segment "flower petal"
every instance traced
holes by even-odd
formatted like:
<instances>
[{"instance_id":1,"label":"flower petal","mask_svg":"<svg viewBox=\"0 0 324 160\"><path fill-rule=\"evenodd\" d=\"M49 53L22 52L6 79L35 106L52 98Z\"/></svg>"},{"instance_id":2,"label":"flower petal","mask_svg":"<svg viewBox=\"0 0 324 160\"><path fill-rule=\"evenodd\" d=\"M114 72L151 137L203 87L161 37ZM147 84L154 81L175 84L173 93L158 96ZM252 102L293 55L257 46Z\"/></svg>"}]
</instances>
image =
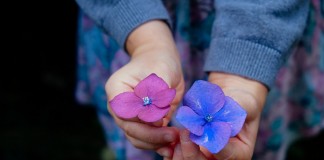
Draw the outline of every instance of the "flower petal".
<instances>
[{"instance_id":1,"label":"flower petal","mask_svg":"<svg viewBox=\"0 0 324 160\"><path fill-rule=\"evenodd\" d=\"M158 107L162 108L170 105L175 96L176 92L175 89L167 89L160 91L155 94L151 97L152 101L152 103Z\"/></svg>"},{"instance_id":2,"label":"flower petal","mask_svg":"<svg viewBox=\"0 0 324 160\"><path fill-rule=\"evenodd\" d=\"M140 111L138 115L139 119L140 119L146 122L155 122L161 119L166 115L170 108L170 106L162 108L158 108L158 107L152 104L151 105L145 106L144 109Z\"/></svg>"},{"instance_id":3,"label":"flower petal","mask_svg":"<svg viewBox=\"0 0 324 160\"><path fill-rule=\"evenodd\" d=\"M184 105L188 106L193 109L196 113L202 116L204 116L208 114L212 115L222 108L224 104L224 100L225 96L221 88L215 84L213 84L209 82L201 80L197 80L199 81L195 81L195 82L190 89L189 89L184 98Z\"/></svg>"},{"instance_id":4,"label":"flower petal","mask_svg":"<svg viewBox=\"0 0 324 160\"><path fill-rule=\"evenodd\" d=\"M247 115L246 111L236 102L231 98L227 96L225 98L225 103L223 108L218 112L214 116L217 121L227 122L231 127L231 136L234 136L239 133L243 125Z\"/></svg>"},{"instance_id":5,"label":"flower petal","mask_svg":"<svg viewBox=\"0 0 324 160\"><path fill-rule=\"evenodd\" d=\"M192 133L198 136L200 136L203 134L204 130L203 125L207 122L203 119L205 118L198 115L190 108L186 106L183 106L179 108L177 112L176 119L177 121Z\"/></svg>"},{"instance_id":6,"label":"flower petal","mask_svg":"<svg viewBox=\"0 0 324 160\"><path fill-rule=\"evenodd\" d=\"M135 94L141 98L146 97L146 96L150 97L156 93L169 88L169 87L165 81L164 83L164 80L157 76L157 75L153 73L141 81L139 83L134 89Z\"/></svg>"},{"instance_id":7,"label":"flower petal","mask_svg":"<svg viewBox=\"0 0 324 160\"><path fill-rule=\"evenodd\" d=\"M204 129L204 132L202 136L198 136L193 134L190 134L190 138L193 142L206 148L212 153L217 153L225 147L229 140L231 131L229 124L228 124L224 122L213 122L208 124L207 124Z\"/></svg>"},{"instance_id":8,"label":"flower petal","mask_svg":"<svg viewBox=\"0 0 324 160\"><path fill-rule=\"evenodd\" d=\"M134 92L124 92L114 97L109 103L112 110L118 117L125 118L133 118L137 116L140 111L140 110L144 108L142 99L141 99L134 94Z\"/></svg>"}]
</instances>

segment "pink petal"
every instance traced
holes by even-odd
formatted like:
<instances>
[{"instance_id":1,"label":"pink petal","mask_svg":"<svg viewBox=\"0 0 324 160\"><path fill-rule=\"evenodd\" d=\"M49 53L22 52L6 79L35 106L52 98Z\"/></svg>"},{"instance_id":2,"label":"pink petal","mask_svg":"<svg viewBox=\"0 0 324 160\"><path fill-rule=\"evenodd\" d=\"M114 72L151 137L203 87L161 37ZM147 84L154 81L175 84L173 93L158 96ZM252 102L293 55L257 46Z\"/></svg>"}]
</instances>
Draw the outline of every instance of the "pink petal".
<instances>
[{"instance_id":1,"label":"pink petal","mask_svg":"<svg viewBox=\"0 0 324 160\"><path fill-rule=\"evenodd\" d=\"M234 136L239 133L245 121L247 114L245 110L236 102L231 98L227 96L225 98L225 103L223 108L218 112L214 116L217 121L227 122L231 127L231 136Z\"/></svg>"},{"instance_id":2,"label":"pink petal","mask_svg":"<svg viewBox=\"0 0 324 160\"><path fill-rule=\"evenodd\" d=\"M139 97L141 98L146 97L150 97L154 95L156 93L169 88L169 87L164 80L159 77L155 74L151 74L147 77L141 81L139 83L134 89L135 94Z\"/></svg>"},{"instance_id":3,"label":"pink petal","mask_svg":"<svg viewBox=\"0 0 324 160\"><path fill-rule=\"evenodd\" d=\"M145 106L143 110L140 111L138 115L139 119L140 119L146 122L155 122L161 119L166 115L170 108L170 105L169 107L159 108L156 106L152 104L151 105Z\"/></svg>"},{"instance_id":4,"label":"pink petal","mask_svg":"<svg viewBox=\"0 0 324 160\"><path fill-rule=\"evenodd\" d=\"M190 134L190 138L193 142L206 148L212 153L214 154L217 153L225 147L229 140L231 131L229 124L228 124L224 122L212 122L212 123L205 126L203 135L202 136L198 136L193 134Z\"/></svg>"},{"instance_id":5,"label":"pink petal","mask_svg":"<svg viewBox=\"0 0 324 160\"><path fill-rule=\"evenodd\" d=\"M218 111L223 107L225 100L224 101L225 96L222 90L218 85L205 81L201 80L197 80L188 91L184 97L184 105L188 106L193 109L196 113L202 116L211 115L215 114Z\"/></svg>"},{"instance_id":6,"label":"pink petal","mask_svg":"<svg viewBox=\"0 0 324 160\"><path fill-rule=\"evenodd\" d=\"M204 130L203 125L207 122L203 119L205 118L198 115L190 108L186 106L182 106L182 108L181 106L177 112L176 119L176 120L187 129L192 133L198 136L200 136L203 134Z\"/></svg>"},{"instance_id":7,"label":"pink petal","mask_svg":"<svg viewBox=\"0 0 324 160\"><path fill-rule=\"evenodd\" d=\"M176 94L176 93L175 89L166 89L164 90L163 90L159 92L158 92L151 97L152 101L152 103L158 107L162 108L170 105Z\"/></svg>"},{"instance_id":8,"label":"pink petal","mask_svg":"<svg viewBox=\"0 0 324 160\"><path fill-rule=\"evenodd\" d=\"M118 117L125 118L133 118L137 116L140 111L144 108L142 99L138 97L133 93L135 92L124 92L114 97L110 102L110 106L112 110Z\"/></svg>"}]
</instances>

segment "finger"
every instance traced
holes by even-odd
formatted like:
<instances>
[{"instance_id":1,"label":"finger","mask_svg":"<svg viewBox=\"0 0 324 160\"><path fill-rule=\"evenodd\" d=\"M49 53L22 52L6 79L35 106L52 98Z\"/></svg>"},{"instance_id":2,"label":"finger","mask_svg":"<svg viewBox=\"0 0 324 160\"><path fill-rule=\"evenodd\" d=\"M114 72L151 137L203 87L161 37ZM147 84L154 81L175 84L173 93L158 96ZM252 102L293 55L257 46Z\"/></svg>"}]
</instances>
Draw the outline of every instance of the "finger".
<instances>
[{"instance_id":1,"label":"finger","mask_svg":"<svg viewBox=\"0 0 324 160\"><path fill-rule=\"evenodd\" d=\"M142 123L157 127L161 127L163 124L163 119L161 119L155 122L147 122L141 121Z\"/></svg>"},{"instance_id":2,"label":"finger","mask_svg":"<svg viewBox=\"0 0 324 160\"><path fill-rule=\"evenodd\" d=\"M158 144L164 144L176 141L178 136L178 132L176 128L172 127L156 127L145 124L140 123L136 122L124 121L119 124L126 134L134 138L147 143Z\"/></svg>"},{"instance_id":3,"label":"finger","mask_svg":"<svg viewBox=\"0 0 324 160\"><path fill-rule=\"evenodd\" d=\"M165 117L163 123L164 126L166 126L171 120L173 116L173 115L177 109L177 106L178 108L180 102L181 102L184 92L184 85L177 85L175 89L177 90L176 95L171 104L171 107L168 113ZM185 79L181 78L179 83L176 84L184 84L184 80Z\"/></svg>"},{"instance_id":4,"label":"finger","mask_svg":"<svg viewBox=\"0 0 324 160\"><path fill-rule=\"evenodd\" d=\"M115 121L118 126L120 126L120 124L121 124L125 121L140 122L141 122L141 119L140 121L138 117L136 117L127 119L123 119L119 117L118 118L112 110L111 111L111 106L110 108L108 103L107 107L108 111Z\"/></svg>"},{"instance_id":5,"label":"finger","mask_svg":"<svg viewBox=\"0 0 324 160\"><path fill-rule=\"evenodd\" d=\"M156 149L156 152L161 156L165 158L169 158L170 160L172 157L173 151L171 147L169 146L165 147L163 147Z\"/></svg>"},{"instance_id":6,"label":"finger","mask_svg":"<svg viewBox=\"0 0 324 160\"><path fill-rule=\"evenodd\" d=\"M218 159L227 160L231 159L235 159L235 153L234 155L235 151L236 153L235 148L232 143L228 143L219 153L214 156Z\"/></svg>"},{"instance_id":7,"label":"finger","mask_svg":"<svg viewBox=\"0 0 324 160\"><path fill-rule=\"evenodd\" d=\"M189 131L187 130L182 130L180 134L181 149L183 154L183 159L186 160L206 160L206 158L202 153L200 150L199 146L192 142L189 137Z\"/></svg>"},{"instance_id":8,"label":"finger","mask_svg":"<svg viewBox=\"0 0 324 160\"><path fill-rule=\"evenodd\" d=\"M229 142L220 152L215 155L214 156L218 159L230 160L231 159L251 159L252 157L252 150L251 152L247 145L243 144L242 141L241 141L236 138L231 138Z\"/></svg>"},{"instance_id":9,"label":"finger","mask_svg":"<svg viewBox=\"0 0 324 160\"><path fill-rule=\"evenodd\" d=\"M132 76L129 74L124 74L129 72L125 71L128 69L124 67L123 67L117 71L112 75L110 76L105 85L105 90L107 94L108 98L108 101L112 100L114 97L121 93L126 92L132 92L134 91L134 87L139 83L141 79L137 78L136 76Z\"/></svg>"},{"instance_id":10,"label":"finger","mask_svg":"<svg viewBox=\"0 0 324 160\"><path fill-rule=\"evenodd\" d=\"M155 150L162 147L164 145L160 144L155 144L144 142L134 138L127 135L125 135L126 137L130 142L133 146L139 149L150 150Z\"/></svg>"},{"instance_id":11,"label":"finger","mask_svg":"<svg viewBox=\"0 0 324 160\"><path fill-rule=\"evenodd\" d=\"M173 160L183 160L183 153L181 148L181 144L177 144L174 150L173 157L172 155Z\"/></svg>"},{"instance_id":12,"label":"finger","mask_svg":"<svg viewBox=\"0 0 324 160\"><path fill-rule=\"evenodd\" d=\"M254 146L256 139L259 122L258 119L257 121L247 122L243 127L240 133L236 136L232 138L230 138L229 143L217 154L215 156L220 159L251 159L253 154Z\"/></svg>"},{"instance_id":13,"label":"finger","mask_svg":"<svg viewBox=\"0 0 324 160\"><path fill-rule=\"evenodd\" d=\"M167 114L163 119L163 126L166 126L171 120L174 115L175 111L176 111L177 107L176 105L171 105L170 109Z\"/></svg>"}]
</instances>

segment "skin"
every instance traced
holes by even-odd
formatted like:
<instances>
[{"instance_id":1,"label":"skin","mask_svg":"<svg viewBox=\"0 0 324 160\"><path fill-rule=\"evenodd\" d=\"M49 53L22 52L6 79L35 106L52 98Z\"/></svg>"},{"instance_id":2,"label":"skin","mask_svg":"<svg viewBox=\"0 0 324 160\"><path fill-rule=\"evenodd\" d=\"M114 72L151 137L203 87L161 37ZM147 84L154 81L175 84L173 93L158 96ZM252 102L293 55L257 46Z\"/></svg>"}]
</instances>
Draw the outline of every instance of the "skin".
<instances>
[{"instance_id":1,"label":"skin","mask_svg":"<svg viewBox=\"0 0 324 160\"><path fill-rule=\"evenodd\" d=\"M168 147L179 140L179 131L173 127L165 127L169 122L174 111L182 98L184 90L184 81L182 73L179 55L169 28L163 21L150 21L143 24L132 32L127 39L126 48L131 58L130 62L114 73L108 80L105 87L109 101L122 92L133 91L134 87L143 79L150 74L155 73L160 77L172 88L176 89L176 96L171 104L171 108L167 116L161 121L150 124L145 123L136 118L129 120L121 119L115 116L108 106L108 110L113 117L118 126L124 131L127 138L134 146L140 149L154 150L164 156L168 157L172 157L172 147Z\"/></svg>"},{"instance_id":2,"label":"skin","mask_svg":"<svg viewBox=\"0 0 324 160\"><path fill-rule=\"evenodd\" d=\"M128 140L136 147L140 149L154 150L167 160L173 159L175 160L226 159L251 159L253 152L261 113L268 90L264 85L256 81L248 79L235 75L224 73L210 72L208 81L219 85L223 90L226 96L230 96L246 109L248 115L245 123L240 133L235 137L231 138L227 146L217 154L213 155L203 148L191 142L188 136L189 134L187 130L180 131L176 128L172 127L166 127L183 96L184 92L184 82L179 55L177 50L170 30L164 21L154 20L145 23L135 29L129 36L126 41L125 47L131 58L130 62L114 73L108 80L105 87L109 101L122 92L133 91L134 87L143 79L151 73L155 73L159 76L172 88L176 89L176 96L171 105L171 110L163 120L150 124L142 122L136 118L129 120L119 118L108 108L110 113L119 127L123 130Z\"/></svg>"},{"instance_id":3,"label":"skin","mask_svg":"<svg viewBox=\"0 0 324 160\"><path fill-rule=\"evenodd\" d=\"M189 134L187 130L181 131L180 137L180 149L174 151L173 160L197 160L218 159L222 160L233 159L240 159L244 160L252 158L254 148L260 119L261 113L268 91L266 87L260 83L256 81L250 80L239 76L223 73L212 72L209 76L209 81L213 83L218 84L223 90L225 94L231 97L239 103L247 112L247 118L244 124L242 129L238 135L230 139L226 147L217 154L213 155L204 148L200 147L189 140Z\"/></svg>"}]
</instances>

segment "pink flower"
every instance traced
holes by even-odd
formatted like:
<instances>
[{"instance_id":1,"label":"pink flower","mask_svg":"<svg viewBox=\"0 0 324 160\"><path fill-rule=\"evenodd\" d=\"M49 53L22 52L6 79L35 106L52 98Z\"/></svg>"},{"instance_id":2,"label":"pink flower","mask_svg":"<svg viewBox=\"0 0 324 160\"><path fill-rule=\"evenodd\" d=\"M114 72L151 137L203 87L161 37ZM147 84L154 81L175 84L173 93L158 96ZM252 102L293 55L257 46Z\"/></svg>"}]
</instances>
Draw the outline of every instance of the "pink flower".
<instances>
[{"instance_id":1,"label":"pink flower","mask_svg":"<svg viewBox=\"0 0 324 160\"><path fill-rule=\"evenodd\" d=\"M175 89L171 89L160 77L153 73L141 81L139 83L134 89L134 92L125 92L118 95L113 98L110 102L110 106L112 110L118 117L126 119L137 117L142 120L146 122L153 122L157 121L161 119L166 115L170 108L170 104L174 98L176 93Z\"/></svg>"}]
</instances>

